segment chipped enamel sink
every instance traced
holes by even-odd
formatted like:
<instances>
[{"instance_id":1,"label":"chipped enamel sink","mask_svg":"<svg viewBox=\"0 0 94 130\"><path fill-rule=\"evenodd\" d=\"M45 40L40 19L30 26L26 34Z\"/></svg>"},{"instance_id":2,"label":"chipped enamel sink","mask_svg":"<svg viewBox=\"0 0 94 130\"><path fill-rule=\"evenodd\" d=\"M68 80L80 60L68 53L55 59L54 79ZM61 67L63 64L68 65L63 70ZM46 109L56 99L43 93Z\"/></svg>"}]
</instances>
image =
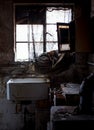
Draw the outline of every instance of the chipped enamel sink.
<instances>
[{"instance_id":1,"label":"chipped enamel sink","mask_svg":"<svg viewBox=\"0 0 94 130\"><path fill-rule=\"evenodd\" d=\"M7 88L7 99L10 100L17 101L32 100L38 100L47 99L48 97L48 90L50 86L50 82L48 78L42 77L33 77L31 78L15 78L9 79L6 85L8 86L6 86Z\"/></svg>"}]
</instances>

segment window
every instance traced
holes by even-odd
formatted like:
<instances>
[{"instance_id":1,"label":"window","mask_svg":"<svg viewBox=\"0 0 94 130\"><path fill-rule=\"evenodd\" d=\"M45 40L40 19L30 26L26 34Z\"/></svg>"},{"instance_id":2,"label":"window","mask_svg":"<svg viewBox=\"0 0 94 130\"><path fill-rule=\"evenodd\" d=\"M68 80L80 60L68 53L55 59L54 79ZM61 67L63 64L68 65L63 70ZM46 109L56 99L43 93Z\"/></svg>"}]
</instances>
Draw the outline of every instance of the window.
<instances>
[{"instance_id":1,"label":"window","mask_svg":"<svg viewBox=\"0 0 94 130\"><path fill-rule=\"evenodd\" d=\"M43 53L43 25L30 25L32 24L28 25L24 24L25 25L18 25L17 23L16 28L16 59L20 61L29 61L33 59L35 57L42 53Z\"/></svg>"},{"instance_id":2,"label":"window","mask_svg":"<svg viewBox=\"0 0 94 130\"><path fill-rule=\"evenodd\" d=\"M71 8L57 7L48 7L38 6L16 5L15 8L15 45L15 61L31 61L38 56L44 52L48 52L54 50L58 50L58 46L57 31L57 24L58 22L69 23L72 19L72 10Z\"/></svg>"},{"instance_id":3,"label":"window","mask_svg":"<svg viewBox=\"0 0 94 130\"><path fill-rule=\"evenodd\" d=\"M69 41L70 43L69 29L69 23L57 23L57 28L58 42L58 48L59 52L70 50L70 45Z\"/></svg>"}]
</instances>

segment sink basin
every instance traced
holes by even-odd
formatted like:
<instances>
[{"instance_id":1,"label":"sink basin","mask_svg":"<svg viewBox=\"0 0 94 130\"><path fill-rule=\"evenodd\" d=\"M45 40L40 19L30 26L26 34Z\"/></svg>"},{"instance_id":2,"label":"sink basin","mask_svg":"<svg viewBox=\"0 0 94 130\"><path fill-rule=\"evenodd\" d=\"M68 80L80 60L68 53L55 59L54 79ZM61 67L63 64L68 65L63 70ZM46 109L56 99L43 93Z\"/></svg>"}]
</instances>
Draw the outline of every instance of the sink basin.
<instances>
[{"instance_id":1,"label":"sink basin","mask_svg":"<svg viewBox=\"0 0 94 130\"><path fill-rule=\"evenodd\" d=\"M48 90L50 86L50 80L48 78L42 77L33 77L31 78L15 78L9 79L6 85L7 89L7 99L10 100L17 101L32 100L40 100L47 99L48 97Z\"/></svg>"}]
</instances>

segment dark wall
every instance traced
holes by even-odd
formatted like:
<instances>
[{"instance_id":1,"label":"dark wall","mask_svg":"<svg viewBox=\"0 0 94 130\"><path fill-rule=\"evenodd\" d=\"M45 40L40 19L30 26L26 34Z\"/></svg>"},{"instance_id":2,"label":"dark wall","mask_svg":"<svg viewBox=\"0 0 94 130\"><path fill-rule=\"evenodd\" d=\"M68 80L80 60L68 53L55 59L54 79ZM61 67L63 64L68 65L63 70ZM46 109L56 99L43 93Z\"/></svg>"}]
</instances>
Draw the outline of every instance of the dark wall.
<instances>
[{"instance_id":1,"label":"dark wall","mask_svg":"<svg viewBox=\"0 0 94 130\"><path fill-rule=\"evenodd\" d=\"M2 0L4 1L0 1L0 64L4 64L12 61L13 59L13 42L14 44L13 39L13 10L12 1Z\"/></svg>"}]
</instances>

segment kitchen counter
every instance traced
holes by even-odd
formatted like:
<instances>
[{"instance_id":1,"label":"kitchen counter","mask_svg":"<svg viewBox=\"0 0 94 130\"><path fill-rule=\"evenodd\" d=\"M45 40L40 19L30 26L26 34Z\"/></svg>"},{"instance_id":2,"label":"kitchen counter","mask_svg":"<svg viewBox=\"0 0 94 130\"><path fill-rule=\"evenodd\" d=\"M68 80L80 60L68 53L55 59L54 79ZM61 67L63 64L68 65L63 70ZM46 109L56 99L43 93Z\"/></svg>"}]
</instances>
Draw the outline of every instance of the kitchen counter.
<instances>
[{"instance_id":1,"label":"kitchen counter","mask_svg":"<svg viewBox=\"0 0 94 130\"><path fill-rule=\"evenodd\" d=\"M57 106L58 104L61 105L67 105L72 106L80 104L79 103L80 96L79 95L80 84L72 83L68 83L64 84L59 85L61 86L60 89L62 92L63 93L58 94L57 92L56 99L57 97L56 104ZM58 101L61 101L59 104Z\"/></svg>"}]
</instances>

